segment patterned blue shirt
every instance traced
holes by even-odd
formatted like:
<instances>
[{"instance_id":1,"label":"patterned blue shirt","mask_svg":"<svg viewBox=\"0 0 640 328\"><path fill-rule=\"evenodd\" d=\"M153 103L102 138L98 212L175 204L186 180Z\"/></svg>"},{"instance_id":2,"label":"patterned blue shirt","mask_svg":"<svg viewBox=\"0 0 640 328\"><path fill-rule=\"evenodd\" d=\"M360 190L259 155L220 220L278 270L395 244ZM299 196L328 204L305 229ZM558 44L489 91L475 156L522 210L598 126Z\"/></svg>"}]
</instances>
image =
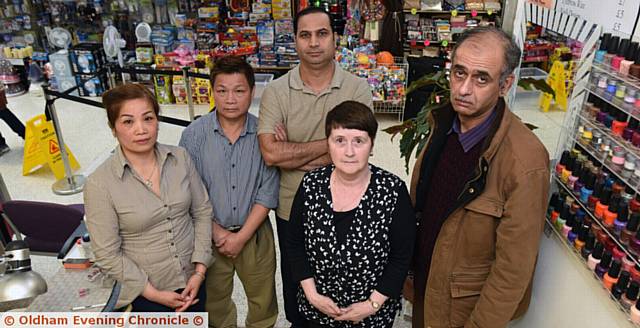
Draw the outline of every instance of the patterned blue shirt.
<instances>
[{"instance_id":1,"label":"patterned blue shirt","mask_svg":"<svg viewBox=\"0 0 640 328\"><path fill-rule=\"evenodd\" d=\"M183 131L179 145L185 148L190 155L208 191L216 222L226 228L234 226L243 225L254 204L258 204L273 209L278 206L279 174L275 167L268 167L262 159L256 132L258 122L256 117L249 113L244 128L236 142L232 144L230 140L226 137L214 111L200 118L191 124Z\"/></svg>"}]
</instances>

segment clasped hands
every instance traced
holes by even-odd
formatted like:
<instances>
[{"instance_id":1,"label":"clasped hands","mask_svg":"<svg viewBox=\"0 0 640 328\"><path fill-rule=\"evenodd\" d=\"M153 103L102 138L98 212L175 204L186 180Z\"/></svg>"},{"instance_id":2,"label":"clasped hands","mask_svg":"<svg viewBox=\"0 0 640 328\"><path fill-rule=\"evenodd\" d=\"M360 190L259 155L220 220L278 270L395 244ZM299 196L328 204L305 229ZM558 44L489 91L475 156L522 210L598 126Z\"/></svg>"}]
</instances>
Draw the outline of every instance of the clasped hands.
<instances>
[{"instance_id":1,"label":"clasped hands","mask_svg":"<svg viewBox=\"0 0 640 328\"><path fill-rule=\"evenodd\" d=\"M143 294L144 297L153 302L161 304L173 309L177 312L183 312L193 305L197 304L200 300L196 297L200 287L204 279L200 274L193 274L189 279L183 291L179 293L167 290L158 290L149 283L145 287Z\"/></svg>"},{"instance_id":2,"label":"clasped hands","mask_svg":"<svg viewBox=\"0 0 640 328\"><path fill-rule=\"evenodd\" d=\"M213 234L213 242L216 247L218 252L223 255L230 258L235 258L242 250L247 240L238 233L231 232L221 227L214 229Z\"/></svg>"},{"instance_id":3,"label":"clasped hands","mask_svg":"<svg viewBox=\"0 0 640 328\"><path fill-rule=\"evenodd\" d=\"M310 304L323 313L338 321L350 321L354 323L358 323L375 313L377 310L367 301L354 303L345 308L339 308L331 298L316 293L307 298Z\"/></svg>"}]
</instances>

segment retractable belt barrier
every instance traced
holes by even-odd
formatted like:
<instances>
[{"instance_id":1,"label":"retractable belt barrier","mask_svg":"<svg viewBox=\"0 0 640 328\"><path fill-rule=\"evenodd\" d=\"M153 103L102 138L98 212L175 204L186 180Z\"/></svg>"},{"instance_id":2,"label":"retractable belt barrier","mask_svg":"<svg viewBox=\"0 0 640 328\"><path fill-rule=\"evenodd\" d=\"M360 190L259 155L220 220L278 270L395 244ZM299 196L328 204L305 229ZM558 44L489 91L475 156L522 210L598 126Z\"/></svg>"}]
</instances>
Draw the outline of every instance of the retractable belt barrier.
<instances>
[{"instance_id":1,"label":"retractable belt barrier","mask_svg":"<svg viewBox=\"0 0 640 328\"><path fill-rule=\"evenodd\" d=\"M54 103L57 99L64 99L95 107L104 108L104 103L71 94L82 86L78 86L62 91L51 90L46 82L42 86L46 101L45 106L46 110L49 114L53 124L65 171L65 177L55 182L52 187L53 192L59 195L71 195L82 191L85 183L85 177L81 175L73 175L71 165L62 134L62 133ZM183 67L181 71L171 70L124 68L110 65L101 69L90 78L92 78L106 74L110 82L110 87L114 87L115 81L113 78L113 74L121 74L125 84L124 74L139 74L162 75L169 75L173 76L182 75L187 82L191 78L198 78L209 79L208 75L189 71L191 67ZM189 120L185 120L161 115L159 115L159 121L170 124L186 127L195 119L192 97L191 83L186 83L187 98L189 114Z\"/></svg>"}]
</instances>

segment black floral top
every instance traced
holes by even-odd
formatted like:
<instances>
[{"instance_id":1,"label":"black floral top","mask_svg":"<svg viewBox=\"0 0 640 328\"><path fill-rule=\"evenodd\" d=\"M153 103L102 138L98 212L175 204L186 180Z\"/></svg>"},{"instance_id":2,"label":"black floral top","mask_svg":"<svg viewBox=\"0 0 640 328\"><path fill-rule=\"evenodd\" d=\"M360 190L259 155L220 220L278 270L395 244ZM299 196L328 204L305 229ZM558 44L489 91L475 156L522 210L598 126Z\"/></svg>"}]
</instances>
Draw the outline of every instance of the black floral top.
<instances>
[{"instance_id":1,"label":"black floral top","mask_svg":"<svg viewBox=\"0 0 640 328\"><path fill-rule=\"evenodd\" d=\"M335 166L331 165L307 173L301 182L294 200L290 218L291 234L287 243L294 279L300 281L313 277L318 293L331 298L339 307L344 308L354 303L366 301L374 289L389 298L378 312L357 324L336 321L324 314L308 303L300 286L298 294L299 309L308 320L327 327L391 327L400 305L401 289L409 267L415 236L415 217L405 183L399 177L372 165L368 165L372 173L368 187L358 206L349 212L333 212L330 188L330 177ZM351 222L336 222L337 219Z\"/></svg>"}]
</instances>

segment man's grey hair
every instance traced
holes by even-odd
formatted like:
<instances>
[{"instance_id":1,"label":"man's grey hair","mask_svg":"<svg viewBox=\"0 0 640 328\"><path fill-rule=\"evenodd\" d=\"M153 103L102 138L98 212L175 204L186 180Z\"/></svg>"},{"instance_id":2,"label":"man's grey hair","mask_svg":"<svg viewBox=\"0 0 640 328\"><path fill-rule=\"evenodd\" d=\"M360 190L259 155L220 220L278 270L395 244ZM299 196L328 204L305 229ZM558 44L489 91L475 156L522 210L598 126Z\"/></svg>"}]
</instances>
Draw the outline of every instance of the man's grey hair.
<instances>
[{"instance_id":1,"label":"man's grey hair","mask_svg":"<svg viewBox=\"0 0 640 328\"><path fill-rule=\"evenodd\" d=\"M504 63L501 71L499 83L502 85L510 74L518 67L521 57L521 51L517 44L513 41L507 33L493 26L483 26L479 27L468 29L459 36L452 51L451 60L453 63L455 56L456 50L467 40L475 38L480 38L486 34L490 34L496 37L500 42L503 48L504 57L503 60Z\"/></svg>"}]
</instances>

